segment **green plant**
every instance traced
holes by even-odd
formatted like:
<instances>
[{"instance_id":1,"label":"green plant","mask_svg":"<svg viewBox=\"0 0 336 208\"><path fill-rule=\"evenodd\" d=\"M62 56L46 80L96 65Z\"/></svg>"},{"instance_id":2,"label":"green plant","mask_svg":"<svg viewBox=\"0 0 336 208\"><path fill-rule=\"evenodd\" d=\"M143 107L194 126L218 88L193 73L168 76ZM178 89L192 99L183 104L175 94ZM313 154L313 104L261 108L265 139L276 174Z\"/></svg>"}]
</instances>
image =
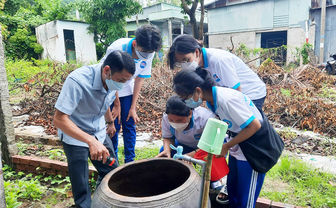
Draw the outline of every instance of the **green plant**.
<instances>
[{"instance_id":1,"label":"green plant","mask_svg":"<svg viewBox=\"0 0 336 208\"><path fill-rule=\"evenodd\" d=\"M297 205L300 206L309 206L318 208L321 207L331 207L335 206L335 202L336 188L333 184L336 182L336 178L333 174L324 173L312 168L302 161L288 156L283 156L280 160L277 165L272 168L267 174L272 180L279 179L290 186L290 189L280 191L272 190L267 191L262 191L261 195L275 201L279 201Z\"/></svg>"},{"instance_id":2,"label":"green plant","mask_svg":"<svg viewBox=\"0 0 336 208\"><path fill-rule=\"evenodd\" d=\"M282 129L284 130L279 130L278 133L282 138L291 139L293 139L297 137L298 135L294 132L289 129Z\"/></svg>"},{"instance_id":3,"label":"green plant","mask_svg":"<svg viewBox=\"0 0 336 208\"><path fill-rule=\"evenodd\" d=\"M65 154L63 150L64 149L53 149L48 151L49 157L49 159L60 160L65 158Z\"/></svg>"},{"instance_id":4,"label":"green plant","mask_svg":"<svg viewBox=\"0 0 336 208\"><path fill-rule=\"evenodd\" d=\"M309 58L310 53L313 49L313 46L311 44L307 43L303 44L301 48L297 47L295 48L296 52L296 56L295 54L297 60L296 61L298 66L300 63L302 58L302 63L304 64L308 64L310 61L310 56Z\"/></svg>"},{"instance_id":5,"label":"green plant","mask_svg":"<svg viewBox=\"0 0 336 208\"><path fill-rule=\"evenodd\" d=\"M291 90L289 89L281 88L280 91L281 89L281 94L287 97L291 97Z\"/></svg>"},{"instance_id":6,"label":"green plant","mask_svg":"<svg viewBox=\"0 0 336 208\"><path fill-rule=\"evenodd\" d=\"M106 51L107 47L114 41L119 38L124 37L126 33L125 29L126 23L126 17L139 13L141 7L139 3L133 0L106 0L92 1L80 0L77 4L79 10L82 14L86 22L90 24L89 30L94 33L96 42L102 43L101 47L99 44L98 50L99 54Z\"/></svg>"},{"instance_id":7,"label":"green plant","mask_svg":"<svg viewBox=\"0 0 336 208\"><path fill-rule=\"evenodd\" d=\"M35 27L50 21L60 19L64 20L71 19L70 12L72 9L72 3L65 3L61 0L7 0L0 6L4 8L0 12L0 19L1 25L5 28L3 32L5 45L5 53L8 59L23 59L38 58L43 49L37 42L35 34Z\"/></svg>"},{"instance_id":8,"label":"green plant","mask_svg":"<svg viewBox=\"0 0 336 208\"><path fill-rule=\"evenodd\" d=\"M6 201L7 207L17 207L21 205L20 199L38 200L41 199L45 190L45 186L44 188L37 179L35 179L31 178L32 174L28 174L28 175L20 179L8 180L5 179L4 185L5 187L5 191ZM14 176L17 177L16 175L12 175L12 171L13 172L10 168L6 167L4 172L6 176L7 177L3 177L8 179L8 177L13 178Z\"/></svg>"},{"instance_id":9,"label":"green plant","mask_svg":"<svg viewBox=\"0 0 336 208\"><path fill-rule=\"evenodd\" d=\"M25 28L19 28L8 40L7 44L6 45L6 56L12 58L25 59L38 58L38 57L43 51L43 49L41 45L37 43L37 41L36 36L32 34Z\"/></svg>"},{"instance_id":10,"label":"green plant","mask_svg":"<svg viewBox=\"0 0 336 208\"><path fill-rule=\"evenodd\" d=\"M320 91L319 96L323 98L329 99L334 102L336 102L336 90L335 88L331 88L329 87L325 84L324 84Z\"/></svg>"}]
</instances>

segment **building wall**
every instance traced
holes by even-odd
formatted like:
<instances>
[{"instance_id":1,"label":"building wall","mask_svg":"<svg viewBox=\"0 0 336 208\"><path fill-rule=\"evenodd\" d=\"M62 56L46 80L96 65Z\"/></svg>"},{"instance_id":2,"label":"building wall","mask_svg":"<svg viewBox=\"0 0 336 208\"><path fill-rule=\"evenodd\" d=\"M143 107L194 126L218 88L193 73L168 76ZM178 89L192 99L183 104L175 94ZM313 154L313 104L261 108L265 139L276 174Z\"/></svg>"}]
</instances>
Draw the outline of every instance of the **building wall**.
<instances>
[{"instance_id":1,"label":"building wall","mask_svg":"<svg viewBox=\"0 0 336 208\"><path fill-rule=\"evenodd\" d=\"M57 26L57 21L52 21L40 26L39 26L35 29L38 43L42 45L43 48L42 59L50 59L54 61L62 61L63 63L63 57L59 49L57 49L58 45L60 45L59 38L59 34L57 33L56 24Z\"/></svg>"},{"instance_id":2,"label":"building wall","mask_svg":"<svg viewBox=\"0 0 336 208\"><path fill-rule=\"evenodd\" d=\"M248 48L261 48L260 35L262 32L287 31L287 44L288 48L287 55L287 63L295 60L296 47L301 47L305 42L306 21L309 21L309 12L311 0L262 0L264 1L259 1L213 9L208 11L209 43L209 47L220 47L225 49L232 48L230 37L232 37L235 47L237 47L241 44L245 44ZM310 32L309 35L309 39L310 43L314 43L315 39L314 33ZM219 22L218 19L224 20Z\"/></svg>"},{"instance_id":3,"label":"building wall","mask_svg":"<svg viewBox=\"0 0 336 208\"><path fill-rule=\"evenodd\" d=\"M324 54L324 62L326 62L331 54L336 54L336 23L335 19L336 15L336 6L330 6L332 7L327 7L326 18L325 33ZM315 9L311 11L311 21L316 23L316 31L315 36L316 34L315 45L316 45L315 50L315 55L319 56L320 54L320 27L321 17L320 19L321 14L321 10L319 9Z\"/></svg>"},{"instance_id":4,"label":"building wall","mask_svg":"<svg viewBox=\"0 0 336 208\"><path fill-rule=\"evenodd\" d=\"M44 49L42 56L43 60L47 58L56 61L62 62L66 62L66 56L64 39L63 30L74 30L74 37L76 52L76 58L77 62L82 62L87 64L96 62L97 60L94 38L93 34L88 33L88 24L78 22L64 21L52 21L36 28L36 33L38 41Z\"/></svg>"}]
</instances>

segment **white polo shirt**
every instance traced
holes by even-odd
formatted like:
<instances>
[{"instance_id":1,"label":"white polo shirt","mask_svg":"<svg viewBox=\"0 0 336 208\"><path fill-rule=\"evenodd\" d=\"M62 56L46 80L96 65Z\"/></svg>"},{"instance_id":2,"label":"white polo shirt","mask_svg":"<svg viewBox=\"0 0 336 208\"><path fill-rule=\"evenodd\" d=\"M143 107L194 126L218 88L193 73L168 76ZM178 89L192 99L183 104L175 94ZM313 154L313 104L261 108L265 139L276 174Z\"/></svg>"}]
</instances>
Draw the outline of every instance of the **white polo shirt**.
<instances>
[{"instance_id":1,"label":"white polo shirt","mask_svg":"<svg viewBox=\"0 0 336 208\"><path fill-rule=\"evenodd\" d=\"M214 118L215 116L211 111L203 107L196 107L192 112L192 117L190 122L190 128L184 131L176 131L169 123L167 114L164 114L163 118L162 119L162 137L168 139L174 139L174 138L180 143L192 148L196 149L197 147L198 142L202 134L204 128L209 118Z\"/></svg>"},{"instance_id":2,"label":"white polo shirt","mask_svg":"<svg viewBox=\"0 0 336 208\"><path fill-rule=\"evenodd\" d=\"M134 59L136 67L136 70L132 78L125 83L122 89L118 91L118 95L119 97L123 97L128 96L133 94L134 86L134 80L136 77L149 78L151 77L151 73L152 63L155 53L152 57L146 60ZM121 50L126 52L130 55L132 56L132 42L136 39L126 38L122 38L113 42L108 48L104 57L102 58L100 62L103 63L107 56L113 51L117 50Z\"/></svg>"},{"instance_id":3,"label":"white polo shirt","mask_svg":"<svg viewBox=\"0 0 336 208\"><path fill-rule=\"evenodd\" d=\"M250 99L255 100L262 98L266 96L266 85L253 70L248 67L240 58L233 54L224 50L219 49L207 48L208 49L202 48L204 67L207 71L209 71L216 82L218 86L227 87L234 89L236 89L240 86L243 93L247 95Z\"/></svg>"},{"instance_id":4,"label":"white polo shirt","mask_svg":"<svg viewBox=\"0 0 336 208\"><path fill-rule=\"evenodd\" d=\"M229 88L221 87L213 87L212 91L214 102L213 106L207 102L207 106L217 115L218 115L220 119L228 124L228 129L234 133L238 133L246 127L256 118L262 123L263 119L261 114L249 97L238 91ZM246 160L246 159L238 144L230 148L230 155L234 156L238 160ZM229 141L233 138L229 138L228 142Z\"/></svg>"}]
</instances>

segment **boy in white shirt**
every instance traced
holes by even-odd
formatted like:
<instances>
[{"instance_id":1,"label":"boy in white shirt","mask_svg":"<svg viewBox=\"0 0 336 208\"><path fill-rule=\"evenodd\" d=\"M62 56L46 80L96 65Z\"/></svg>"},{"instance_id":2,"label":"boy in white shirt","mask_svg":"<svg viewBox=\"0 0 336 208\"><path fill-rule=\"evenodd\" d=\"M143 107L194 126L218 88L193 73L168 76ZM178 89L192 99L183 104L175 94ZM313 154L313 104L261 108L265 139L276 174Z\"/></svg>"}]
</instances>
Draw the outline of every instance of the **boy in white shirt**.
<instances>
[{"instance_id":1,"label":"boy in white shirt","mask_svg":"<svg viewBox=\"0 0 336 208\"><path fill-rule=\"evenodd\" d=\"M136 37L132 39L130 38L122 38L117 40L110 45L107 50L106 55L102 58L101 62L105 61L105 57L113 51L118 50L124 51L131 55L135 62L136 70L133 76L118 92L117 98L111 106L112 115L115 120L116 134L112 137L112 141L117 158L118 156L118 135L121 125L123 130L124 147L125 159L125 163L133 161L135 157L136 129L136 125L139 121L136 111L136 107L139 94L145 78L151 78L151 73L152 63L155 53L160 50L162 41L160 31L156 26L150 25L144 25L136 30Z\"/></svg>"}]
</instances>

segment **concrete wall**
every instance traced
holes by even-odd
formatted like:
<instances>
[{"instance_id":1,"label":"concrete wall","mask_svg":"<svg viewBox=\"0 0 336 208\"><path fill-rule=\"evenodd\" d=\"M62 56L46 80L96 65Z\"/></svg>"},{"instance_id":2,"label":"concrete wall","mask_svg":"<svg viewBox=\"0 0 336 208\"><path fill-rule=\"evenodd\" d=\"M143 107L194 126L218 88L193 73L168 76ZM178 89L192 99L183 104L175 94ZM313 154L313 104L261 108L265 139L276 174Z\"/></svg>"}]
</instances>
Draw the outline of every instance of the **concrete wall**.
<instances>
[{"instance_id":1,"label":"concrete wall","mask_svg":"<svg viewBox=\"0 0 336 208\"><path fill-rule=\"evenodd\" d=\"M309 11L311 0L266 0L262 1L258 1L243 4L239 4L208 10L208 18L209 34L224 33L232 33L261 30L271 30L275 28L286 27L304 27L305 21L309 19Z\"/></svg>"},{"instance_id":2,"label":"concrete wall","mask_svg":"<svg viewBox=\"0 0 336 208\"><path fill-rule=\"evenodd\" d=\"M97 62L95 43L93 34L88 33L88 24L78 22L64 21L52 21L36 28L36 33L37 39L44 49L42 54L42 58L46 59L47 58L56 61L62 62L66 62L66 58L63 29L74 31L74 37L76 52L76 58L77 62L82 62L87 64Z\"/></svg>"},{"instance_id":3,"label":"concrete wall","mask_svg":"<svg viewBox=\"0 0 336 208\"><path fill-rule=\"evenodd\" d=\"M231 37L236 48L241 44L245 44L248 48L260 48L260 34L264 32L287 31L287 44L288 48L287 55L287 63L295 60L296 47L301 47L305 42L306 21L309 20L309 12L311 0L263 0L265 1L260 1L234 5L220 8L212 9L208 10L209 43L209 47L224 48L222 49L232 48ZM314 45L315 37L315 26L310 26L309 33L309 42ZM224 20L219 22L218 19Z\"/></svg>"},{"instance_id":4,"label":"concrete wall","mask_svg":"<svg viewBox=\"0 0 336 208\"><path fill-rule=\"evenodd\" d=\"M330 55L336 53L336 23L335 19L336 15L336 6L329 6L331 7L327 7L326 18L325 36L324 51L324 63L328 60ZM315 9L311 11L311 21L315 22L316 24L316 35L315 46L316 44L315 51L315 55L319 56L320 52L320 24L321 20L320 16L321 14L321 10L319 9Z\"/></svg>"}]
</instances>

